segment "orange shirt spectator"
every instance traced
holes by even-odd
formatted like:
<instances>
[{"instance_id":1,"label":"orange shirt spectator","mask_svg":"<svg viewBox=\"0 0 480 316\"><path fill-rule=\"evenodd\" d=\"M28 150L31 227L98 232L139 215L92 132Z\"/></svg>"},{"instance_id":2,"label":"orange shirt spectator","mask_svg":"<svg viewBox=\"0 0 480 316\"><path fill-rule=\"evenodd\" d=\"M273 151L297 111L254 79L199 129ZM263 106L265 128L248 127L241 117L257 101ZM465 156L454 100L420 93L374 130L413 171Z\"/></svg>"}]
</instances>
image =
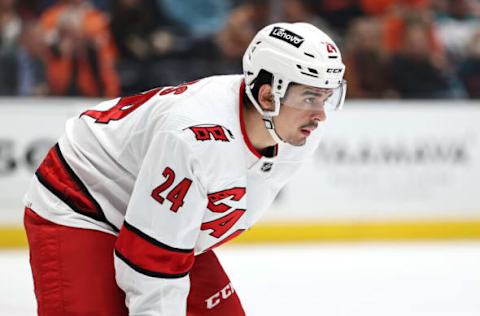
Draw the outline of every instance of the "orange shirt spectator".
<instances>
[{"instance_id":1,"label":"orange shirt spectator","mask_svg":"<svg viewBox=\"0 0 480 316\"><path fill-rule=\"evenodd\" d=\"M113 97L119 95L119 80L115 70L116 50L108 26L107 18L86 1L82 0L66 0L51 7L43 13L40 19L40 23L45 32L46 39L50 47L46 65L47 78L52 95L78 95L92 97L98 96Z\"/></svg>"},{"instance_id":2,"label":"orange shirt spectator","mask_svg":"<svg viewBox=\"0 0 480 316\"><path fill-rule=\"evenodd\" d=\"M407 24L414 22L422 23L428 27L428 41L433 54L443 54L443 49L437 37L436 30L433 19L433 13L430 7L431 5L430 0L389 0L391 1L382 0L384 6L382 9L384 12L383 18L384 22L384 45L388 52L395 53L399 51L401 44L406 32ZM372 1L364 1L364 10L370 6L365 4ZM374 13L373 9L370 8L370 13ZM375 6L371 5L372 8Z\"/></svg>"}]
</instances>

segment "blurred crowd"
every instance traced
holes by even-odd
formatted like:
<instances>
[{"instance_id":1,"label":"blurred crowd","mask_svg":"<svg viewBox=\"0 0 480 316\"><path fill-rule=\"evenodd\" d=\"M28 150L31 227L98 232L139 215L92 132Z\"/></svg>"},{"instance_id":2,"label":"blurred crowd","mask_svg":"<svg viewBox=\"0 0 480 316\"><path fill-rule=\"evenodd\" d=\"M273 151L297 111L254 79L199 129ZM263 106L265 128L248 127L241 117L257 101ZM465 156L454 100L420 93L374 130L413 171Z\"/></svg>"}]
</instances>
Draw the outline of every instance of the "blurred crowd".
<instances>
[{"instance_id":1,"label":"blurred crowd","mask_svg":"<svg viewBox=\"0 0 480 316\"><path fill-rule=\"evenodd\" d=\"M222 0L0 0L0 95L17 96L66 96L111 97L125 95L159 86L175 84L215 74L241 73L241 57L253 35L263 26L276 21L294 22L307 21L327 32L341 48L347 69L348 98L480 98L480 0Z\"/></svg>"}]
</instances>

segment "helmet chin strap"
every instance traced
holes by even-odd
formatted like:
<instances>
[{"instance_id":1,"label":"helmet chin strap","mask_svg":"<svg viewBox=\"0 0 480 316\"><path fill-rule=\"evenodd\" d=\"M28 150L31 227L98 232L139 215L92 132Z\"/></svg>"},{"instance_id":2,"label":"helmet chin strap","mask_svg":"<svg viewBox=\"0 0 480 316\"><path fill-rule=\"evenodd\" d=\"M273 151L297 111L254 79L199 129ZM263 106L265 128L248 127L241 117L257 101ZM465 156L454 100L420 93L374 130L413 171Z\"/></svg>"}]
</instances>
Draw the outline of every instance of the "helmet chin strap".
<instances>
[{"instance_id":1,"label":"helmet chin strap","mask_svg":"<svg viewBox=\"0 0 480 316\"><path fill-rule=\"evenodd\" d=\"M277 144L280 143L285 143L287 142L283 140L276 131L275 129L275 125L273 121L273 117L264 115L263 117L263 121L267 130L268 131L270 135Z\"/></svg>"},{"instance_id":2,"label":"helmet chin strap","mask_svg":"<svg viewBox=\"0 0 480 316\"><path fill-rule=\"evenodd\" d=\"M266 128L270 135L277 144L280 143L286 143L286 141L282 139L275 129L275 126L272 115L268 115L264 113L263 116L263 120ZM280 110L281 100L281 95L280 97L281 92L279 91L274 90L273 97L274 104L276 111L275 110L276 115L278 115Z\"/></svg>"},{"instance_id":3,"label":"helmet chin strap","mask_svg":"<svg viewBox=\"0 0 480 316\"><path fill-rule=\"evenodd\" d=\"M274 93L273 97L276 111L268 112L263 109L258 103L252 94L250 85L246 84L245 89L246 94L257 110L262 116L264 124L267 130L273 139L277 143L287 143L278 134L275 129L275 125L273 119L274 116L278 115L281 103L280 98L280 92Z\"/></svg>"}]
</instances>

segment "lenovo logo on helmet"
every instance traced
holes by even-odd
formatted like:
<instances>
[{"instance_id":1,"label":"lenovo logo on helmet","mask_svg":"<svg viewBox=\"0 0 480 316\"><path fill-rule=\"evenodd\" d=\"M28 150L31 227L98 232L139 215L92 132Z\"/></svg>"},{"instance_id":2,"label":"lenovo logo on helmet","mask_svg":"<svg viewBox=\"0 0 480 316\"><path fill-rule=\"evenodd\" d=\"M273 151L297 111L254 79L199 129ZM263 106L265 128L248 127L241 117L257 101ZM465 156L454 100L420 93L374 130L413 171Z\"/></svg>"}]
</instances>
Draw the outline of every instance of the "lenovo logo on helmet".
<instances>
[{"instance_id":1,"label":"lenovo logo on helmet","mask_svg":"<svg viewBox=\"0 0 480 316\"><path fill-rule=\"evenodd\" d=\"M284 41L298 48L303 43L304 39L304 38L290 31L280 27L274 27L270 34L270 36L271 36Z\"/></svg>"}]
</instances>

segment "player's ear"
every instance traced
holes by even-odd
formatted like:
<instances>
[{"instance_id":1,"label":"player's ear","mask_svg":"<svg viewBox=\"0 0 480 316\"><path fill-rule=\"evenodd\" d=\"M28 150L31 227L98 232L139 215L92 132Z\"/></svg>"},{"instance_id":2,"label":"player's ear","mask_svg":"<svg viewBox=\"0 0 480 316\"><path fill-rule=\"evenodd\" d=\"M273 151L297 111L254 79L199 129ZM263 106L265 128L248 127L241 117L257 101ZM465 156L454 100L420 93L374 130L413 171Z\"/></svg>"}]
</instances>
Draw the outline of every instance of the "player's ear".
<instances>
[{"instance_id":1,"label":"player's ear","mask_svg":"<svg viewBox=\"0 0 480 316\"><path fill-rule=\"evenodd\" d=\"M264 109L262 110L273 111L274 109L274 102L271 85L267 84L263 84L260 88L258 93L258 97L259 105Z\"/></svg>"}]
</instances>

